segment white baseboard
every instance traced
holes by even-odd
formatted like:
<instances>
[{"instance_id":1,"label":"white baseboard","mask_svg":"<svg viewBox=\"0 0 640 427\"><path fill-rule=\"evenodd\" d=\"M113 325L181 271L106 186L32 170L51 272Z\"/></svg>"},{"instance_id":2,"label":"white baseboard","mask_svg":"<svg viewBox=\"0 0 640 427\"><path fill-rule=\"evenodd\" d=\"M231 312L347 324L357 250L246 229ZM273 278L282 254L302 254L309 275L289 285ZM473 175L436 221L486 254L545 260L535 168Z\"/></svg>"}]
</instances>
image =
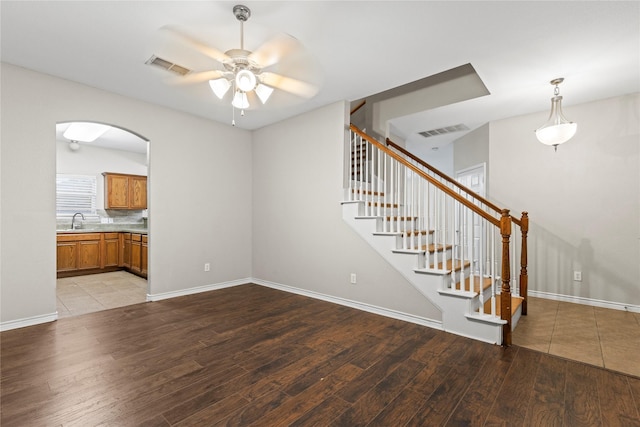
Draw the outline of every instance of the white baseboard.
<instances>
[{"instance_id":1,"label":"white baseboard","mask_svg":"<svg viewBox=\"0 0 640 427\"><path fill-rule=\"evenodd\" d=\"M341 305L395 319L417 324L439 330L443 330L442 322L435 320L376 306L369 304L332 296L290 286L254 278L250 281L252 283L291 293L293 293Z\"/></svg>"},{"instance_id":2,"label":"white baseboard","mask_svg":"<svg viewBox=\"0 0 640 427\"><path fill-rule=\"evenodd\" d=\"M252 283L254 284L329 302L376 314L428 327L439 330L443 330L442 322L369 304L346 299L319 293L290 286L253 278L246 278L225 282L155 294L147 294L147 301L159 301L177 297L184 296ZM0 331L14 329L54 321L58 319L57 312L52 314L37 316L0 323Z\"/></svg>"},{"instance_id":3,"label":"white baseboard","mask_svg":"<svg viewBox=\"0 0 640 427\"><path fill-rule=\"evenodd\" d=\"M56 321L58 319L58 315L57 310L55 313L35 316L27 318L19 319L0 323L0 332L25 327Z\"/></svg>"},{"instance_id":4,"label":"white baseboard","mask_svg":"<svg viewBox=\"0 0 640 427\"><path fill-rule=\"evenodd\" d=\"M147 294L147 301L156 301L194 294L226 288L245 284L252 283L252 279L250 277L245 279L241 279L225 282L190 288L156 294Z\"/></svg>"},{"instance_id":5,"label":"white baseboard","mask_svg":"<svg viewBox=\"0 0 640 427\"><path fill-rule=\"evenodd\" d=\"M546 292L528 290L528 295L534 297L559 301L585 305L631 312L640 313L640 306L636 305L601 300L582 297L565 295Z\"/></svg>"}]
</instances>

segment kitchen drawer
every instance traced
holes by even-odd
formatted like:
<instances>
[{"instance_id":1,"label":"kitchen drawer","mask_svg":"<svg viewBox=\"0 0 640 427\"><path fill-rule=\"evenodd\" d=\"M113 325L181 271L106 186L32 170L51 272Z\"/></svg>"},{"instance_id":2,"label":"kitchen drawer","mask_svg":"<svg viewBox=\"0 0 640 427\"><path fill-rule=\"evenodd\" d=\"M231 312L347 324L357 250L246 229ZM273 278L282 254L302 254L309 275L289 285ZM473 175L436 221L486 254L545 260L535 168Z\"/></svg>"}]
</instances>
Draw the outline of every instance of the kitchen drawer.
<instances>
[{"instance_id":1,"label":"kitchen drawer","mask_svg":"<svg viewBox=\"0 0 640 427\"><path fill-rule=\"evenodd\" d=\"M71 233L69 234L57 234L57 242L81 241L101 240L101 233Z\"/></svg>"}]
</instances>

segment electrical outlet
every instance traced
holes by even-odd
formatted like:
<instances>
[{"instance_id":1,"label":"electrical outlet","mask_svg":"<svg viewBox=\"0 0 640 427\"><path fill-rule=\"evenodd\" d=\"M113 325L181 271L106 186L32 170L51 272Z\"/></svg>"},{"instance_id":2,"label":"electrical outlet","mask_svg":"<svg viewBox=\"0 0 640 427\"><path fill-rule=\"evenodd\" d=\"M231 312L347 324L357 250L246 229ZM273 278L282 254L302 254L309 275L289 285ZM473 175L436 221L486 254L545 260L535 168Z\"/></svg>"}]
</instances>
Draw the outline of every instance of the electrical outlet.
<instances>
[{"instance_id":1,"label":"electrical outlet","mask_svg":"<svg viewBox=\"0 0 640 427\"><path fill-rule=\"evenodd\" d=\"M350 278L350 283L352 284L356 284L357 282L357 278L355 273L351 273Z\"/></svg>"},{"instance_id":2,"label":"electrical outlet","mask_svg":"<svg viewBox=\"0 0 640 427\"><path fill-rule=\"evenodd\" d=\"M574 271L573 274L573 280L579 282L583 281L582 280L582 275L581 271Z\"/></svg>"},{"instance_id":3,"label":"electrical outlet","mask_svg":"<svg viewBox=\"0 0 640 427\"><path fill-rule=\"evenodd\" d=\"M204 266L204 271L206 272L210 271L210 263L205 263Z\"/></svg>"}]
</instances>

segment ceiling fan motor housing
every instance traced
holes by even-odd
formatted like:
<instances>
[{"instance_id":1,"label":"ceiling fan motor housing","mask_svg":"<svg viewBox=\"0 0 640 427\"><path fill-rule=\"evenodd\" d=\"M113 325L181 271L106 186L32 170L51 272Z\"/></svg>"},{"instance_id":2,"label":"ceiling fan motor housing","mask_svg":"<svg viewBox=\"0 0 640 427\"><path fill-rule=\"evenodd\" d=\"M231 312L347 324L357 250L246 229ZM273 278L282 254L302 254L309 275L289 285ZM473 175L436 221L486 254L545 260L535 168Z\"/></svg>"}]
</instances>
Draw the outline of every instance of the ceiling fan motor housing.
<instances>
[{"instance_id":1,"label":"ceiling fan motor housing","mask_svg":"<svg viewBox=\"0 0 640 427\"><path fill-rule=\"evenodd\" d=\"M247 6L241 5L237 5L233 7L233 12L238 21L246 22L249 18L251 16L251 12L249 8Z\"/></svg>"}]
</instances>

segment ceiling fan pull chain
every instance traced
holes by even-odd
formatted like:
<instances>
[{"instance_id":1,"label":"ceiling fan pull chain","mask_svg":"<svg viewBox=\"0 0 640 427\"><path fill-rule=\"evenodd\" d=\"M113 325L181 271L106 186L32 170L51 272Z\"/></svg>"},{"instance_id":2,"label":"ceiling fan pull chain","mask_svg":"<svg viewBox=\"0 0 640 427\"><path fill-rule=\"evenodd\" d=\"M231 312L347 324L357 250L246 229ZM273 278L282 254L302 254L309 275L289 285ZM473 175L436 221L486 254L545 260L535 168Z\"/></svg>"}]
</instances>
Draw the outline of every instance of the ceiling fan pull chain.
<instances>
[{"instance_id":1,"label":"ceiling fan pull chain","mask_svg":"<svg viewBox=\"0 0 640 427\"><path fill-rule=\"evenodd\" d=\"M235 126L235 108L232 104L232 126L236 127Z\"/></svg>"}]
</instances>

